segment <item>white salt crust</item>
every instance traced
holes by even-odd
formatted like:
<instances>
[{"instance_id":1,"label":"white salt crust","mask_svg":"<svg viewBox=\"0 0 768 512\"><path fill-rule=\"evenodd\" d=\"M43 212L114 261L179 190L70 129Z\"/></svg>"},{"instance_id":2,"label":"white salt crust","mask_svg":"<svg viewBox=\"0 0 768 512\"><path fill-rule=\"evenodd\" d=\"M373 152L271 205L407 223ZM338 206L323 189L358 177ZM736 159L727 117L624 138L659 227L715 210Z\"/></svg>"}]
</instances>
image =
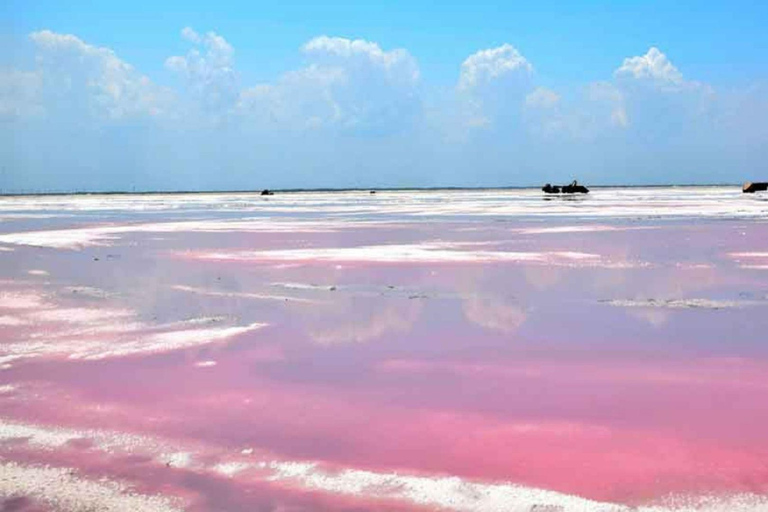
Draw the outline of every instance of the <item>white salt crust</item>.
<instances>
[{"instance_id":1,"label":"white salt crust","mask_svg":"<svg viewBox=\"0 0 768 512\"><path fill-rule=\"evenodd\" d=\"M768 509L768 497L746 493L723 495L671 495L650 504L635 507L592 500L572 495L505 482L486 482L451 476L410 475L405 473L365 471L353 468L327 469L315 462L278 460L256 456L251 448L230 452L198 446L196 451L172 446L169 442L131 434L45 427L0 420L0 451L4 442L21 440L38 449L57 450L76 439L91 439L95 449L108 453L140 453L153 456L156 463L206 474L241 480L242 485L247 486L250 481L273 482L282 486L288 485L304 491L308 490L354 497L395 500L410 504L464 512L529 512L539 510L586 512L764 512ZM0 466L0 497L27 496L44 502L62 510L137 510L158 511L175 510L168 498L143 496L128 492L123 484L109 481L92 482L76 478L69 469L21 466L11 461Z\"/></svg>"}]
</instances>

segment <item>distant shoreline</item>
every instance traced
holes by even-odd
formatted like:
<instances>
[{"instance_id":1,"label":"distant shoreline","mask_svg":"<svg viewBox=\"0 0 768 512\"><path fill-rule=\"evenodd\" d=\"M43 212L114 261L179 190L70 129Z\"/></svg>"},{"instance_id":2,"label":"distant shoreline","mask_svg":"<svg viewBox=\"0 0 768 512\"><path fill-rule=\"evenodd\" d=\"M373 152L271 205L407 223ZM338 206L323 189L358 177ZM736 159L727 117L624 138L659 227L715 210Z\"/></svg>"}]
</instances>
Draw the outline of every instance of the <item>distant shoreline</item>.
<instances>
[{"instance_id":1,"label":"distant shoreline","mask_svg":"<svg viewBox=\"0 0 768 512\"><path fill-rule=\"evenodd\" d=\"M249 194L259 195L263 189L243 190L215 190L135 191L92 191L64 192L60 191L52 192L26 192L0 193L0 198L48 196L99 196L124 195L128 196L161 195ZM272 192L282 194L299 193L358 192L409 192L465 191L502 190L540 190L539 186L457 187L443 186L436 187L408 187L398 188L394 187L350 188L310 188L268 189ZM640 185L588 185L590 189L626 189L649 188L696 188L741 187L741 184L727 183L720 184L662 184Z\"/></svg>"}]
</instances>

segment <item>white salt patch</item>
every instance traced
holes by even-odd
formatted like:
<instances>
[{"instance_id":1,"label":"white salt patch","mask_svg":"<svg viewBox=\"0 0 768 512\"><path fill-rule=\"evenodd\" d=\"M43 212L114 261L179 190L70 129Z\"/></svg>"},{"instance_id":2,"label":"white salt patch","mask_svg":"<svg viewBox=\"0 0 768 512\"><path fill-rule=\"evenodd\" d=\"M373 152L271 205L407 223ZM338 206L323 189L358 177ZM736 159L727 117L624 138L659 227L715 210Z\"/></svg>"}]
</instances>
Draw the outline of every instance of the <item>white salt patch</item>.
<instances>
[{"instance_id":1,"label":"white salt patch","mask_svg":"<svg viewBox=\"0 0 768 512\"><path fill-rule=\"evenodd\" d=\"M223 341L263 327L267 324L259 323L253 323L245 326L202 329L192 329L160 333L148 336L138 340L116 343L100 343L80 349L74 344L68 358L73 359L95 360L141 354L160 353L183 349L210 343Z\"/></svg>"},{"instance_id":2,"label":"white salt patch","mask_svg":"<svg viewBox=\"0 0 768 512\"><path fill-rule=\"evenodd\" d=\"M136 493L123 484L103 479L95 481L78 478L70 468L56 468L45 466L23 466L13 462L4 462L0 467L0 497L7 499L15 497L27 497L45 504L55 509L70 512L91 512L95 511L112 512L169 512L183 510L174 505L172 500L166 497L144 495Z\"/></svg>"},{"instance_id":3,"label":"white salt patch","mask_svg":"<svg viewBox=\"0 0 768 512\"><path fill-rule=\"evenodd\" d=\"M768 258L768 252L737 252L733 253L729 253L729 256L736 258L760 259L764 258Z\"/></svg>"},{"instance_id":4,"label":"white salt patch","mask_svg":"<svg viewBox=\"0 0 768 512\"><path fill-rule=\"evenodd\" d=\"M327 290L329 286L325 285L319 285L304 283L272 283L272 286L284 288L288 289L305 290L310 290L314 291L321 290Z\"/></svg>"},{"instance_id":5,"label":"white salt patch","mask_svg":"<svg viewBox=\"0 0 768 512\"><path fill-rule=\"evenodd\" d=\"M62 288L62 293L77 296L83 296L93 298L99 298L103 299L113 297L117 294L99 288L84 286L71 286Z\"/></svg>"},{"instance_id":6,"label":"white salt patch","mask_svg":"<svg viewBox=\"0 0 768 512\"><path fill-rule=\"evenodd\" d=\"M763 270L768 269L768 252L734 252L727 255L736 262L740 263L739 268L755 270Z\"/></svg>"},{"instance_id":7,"label":"white salt patch","mask_svg":"<svg viewBox=\"0 0 768 512\"><path fill-rule=\"evenodd\" d=\"M10 316L0 316L0 326L6 326L11 327L16 326L27 325L28 322L18 317Z\"/></svg>"},{"instance_id":8,"label":"white salt patch","mask_svg":"<svg viewBox=\"0 0 768 512\"><path fill-rule=\"evenodd\" d=\"M637 512L763 512L768 511L768 497L749 493L740 493L729 495L707 495L703 496L689 495L673 495L661 500L658 505L639 507Z\"/></svg>"},{"instance_id":9,"label":"white salt patch","mask_svg":"<svg viewBox=\"0 0 768 512\"><path fill-rule=\"evenodd\" d=\"M228 462L216 464L213 468L214 471L228 477L232 477L241 472L253 466L248 463L234 461L232 462Z\"/></svg>"},{"instance_id":10,"label":"white salt patch","mask_svg":"<svg viewBox=\"0 0 768 512\"><path fill-rule=\"evenodd\" d=\"M764 512L768 503L768 497L750 494L712 496L672 495L652 504L634 507L591 500L571 495L504 482L488 482L468 480L459 477L414 475L366 471L349 468L326 470L316 463L297 461L255 461L250 463L239 460L220 460L219 464L209 465L198 462L194 467L198 472L211 472L232 478L249 469L260 469L261 478L284 485L289 484L308 490L365 498L400 500L427 507L470 512L528 512L538 510L605 512ZM95 447L108 453L154 453L156 462L180 468L193 466L193 460L204 461L213 451L192 452L169 448L166 443L150 438L121 433L46 428L0 421L0 441L26 439L32 446L57 449L73 439L92 439ZM74 500L54 502L68 510L172 510L168 508L140 508L147 503L141 499L162 499L137 496L119 489L119 493L109 493L109 501L93 501L94 493L87 493L73 483L71 470L67 470L66 482L40 481L33 472L14 472L17 468L13 462L0 467L0 498L23 495L50 502L64 491ZM253 455L253 448L241 450L241 455ZM169 502L151 501L156 506L169 506ZM87 503L92 509L69 506ZM50 468L25 468L42 472ZM123 508L109 508L117 503L124 504ZM104 485L112 487L118 484L100 481ZM522 425L521 428L539 428Z\"/></svg>"},{"instance_id":11,"label":"white salt patch","mask_svg":"<svg viewBox=\"0 0 768 512\"><path fill-rule=\"evenodd\" d=\"M14 393L17 389L18 388L14 385L8 384L4 385L0 385L0 394L10 394Z\"/></svg>"},{"instance_id":12,"label":"white salt patch","mask_svg":"<svg viewBox=\"0 0 768 512\"><path fill-rule=\"evenodd\" d=\"M618 307L639 308L658 308L681 309L719 309L736 308L749 306L768 305L766 302L741 300L736 301L703 299L699 298L692 298L690 299L671 299L659 300L655 299L639 300L622 299L601 301L602 303Z\"/></svg>"},{"instance_id":13,"label":"white salt patch","mask_svg":"<svg viewBox=\"0 0 768 512\"><path fill-rule=\"evenodd\" d=\"M106 245L110 241L120 238L109 233L109 228L78 228L76 229L26 232L0 235L0 242L11 244L60 249L74 249L92 246Z\"/></svg>"},{"instance_id":14,"label":"white salt patch","mask_svg":"<svg viewBox=\"0 0 768 512\"><path fill-rule=\"evenodd\" d=\"M489 483L466 480L458 477L440 477L412 476L396 473L380 473L351 469L330 472L323 470L316 464L303 462L271 462L266 466L274 472L270 480L297 483L307 489L361 497L402 500L423 506L466 512L530 512L534 511L587 512L766 512L768 504L768 497L751 494L742 494L709 498L673 496L660 505L634 507L591 500L576 496L509 483Z\"/></svg>"},{"instance_id":15,"label":"white salt patch","mask_svg":"<svg viewBox=\"0 0 768 512\"><path fill-rule=\"evenodd\" d=\"M28 316L36 321L49 322L60 322L74 324L86 324L97 323L99 324L107 322L112 323L112 321L135 316L134 312L130 310L87 308L59 308L57 309L45 310Z\"/></svg>"},{"instance_id":16,"label":"white salt patch","mask_svg":"<svg viewBox=\"0 0 768 512\"><path fill-rule=\"evenodd\" d=\"M133 310L98 307L57 308L56 303L41 295L27 292L2 292L0 296L0 308L10 309L17 314L0 316L0 326L14 326L40 324L40 328L30 333L16 333L19 339L4 339L0 347L0 365L6 365L18 359L46 356L61 356L73 359L101 359L147 353L166 352L225 340L264 326L264 324L254 323L244 326L210 326L227 319L223 317L205 317L152 326L135 321L136 314Z\"/></svg>"},{"instance_id":17,"label":"white salt patch","mask_svg":"<svg viewBox=\"0 0 768 512\"><path fill-rule=\"evenodd\" d=\"M49 450L59 450L71 441L84 440L92 442L94 448L109 454L119 453L123 454L128 453L132 454L141 453L147 455L154 456L159 460L167 461L172 458L180 460L184 458L178 450L171 449L167 443L149 437L121 432L94 430L80 430L61 427L27 424L0 418L0 444L4 442L25 442L30 446L40 449Z\"/></svg>"},{"instance_id":18,"label":"white salt patch","mask_svg":"<svg viewBox=\"0 0 768 512\"><path fill-rule=\"evenodd\" d=\"M164 454L159 457L160 462L167 465L171 467L180 468L186 468L191 466L192 460L192 454L185 452L176 452L172 453Z\"/></svg>"},{"instance_id":19,"label":"white salt patch","mask_svg":"<svg viewBox=\"0 0 768 512\"><path fill-rule=\"evenodd\" d=\"M182 325L201 325L212 324L222 322L228 318L224 316L206 316L204 317L197 317L191 318L170 324L167 324L173 326Z\"/></svg>"},{"instance_id":20,"label":"white salt patch","mask_svg":"<svg viewBox=\"0 0 768 512\"><path fill-rule=\"evenodd\" d=\"M279 219L266 217L243 220L228 221L216 220L189 221L98 226L94 227L12 233L0 235L0 243L59 249L81 249L86 247L111 245L123 235L133 233L175 233L208 232L216 233L239 232L314 233L333 232L345 227L373 227L376 223L370 222L359 222L332 220L307 220L303 221Z\"/></svg>"},{"instance_id":21,"label":"white salt patch","mask_svg":"<svg viewBox=\"0 0 768 512\"><path fill-rule=\"evenodd\" d=\"M320 469L315 464L296 462L273 462L267 466L275 472L271 479L297 482L305 488L341 494L371 498L405 500L421 506L472 512L528 512L546 507L564 511L622 512L630 508L611 504L598 502L564 494L506 483L498 484L487 484L468 481L458 477L435 478L349 469L331 473Z\"/></svg>"},{"instance_id":22,"label":"white salt patch","mask_svg":"<svg viewBox=\"0 0 768 512\"><path fill-rule=\"evenodd\" d=\"M618 231L630 228L623 228L611 226L599 225L583 225L581 226L562 226L539 228L529 228L518 230L519 233L524 234L551 234L574 233L595 232Z\"/></svg>"},{"instance_id":23,"label":"white salt patch","mask_svg":"<svg viewBox=\"0 0 768 512\"><path fill-rule=\"evenodd\" d=\"M203 214L213 211L250 211L262 215L273 212L301 213L310 211L315 215L333 216L326 229L343 229L344 215L392 215L419 218L436 218L450 216L473 217L520 217L573 218L637 219L656 218L739 218L746 219L765 218L765 202L758 197L744 197L739 187L670 187L666 188L594 188L586 198L552 198L548 201L542 201L543 194L539 189L464 191L390 191L373 201L367 196L363 198L360 191L346 192L315 192L280 194L265 201L251 194L194 195L190 194L147 196L143 195L117 197L97 196L72 196L15 198L0 203L0 211L13 215L44 210L95 212L104 210L135 211L182 211ZM274 224L279 218L266 218L267 224Z\"/></svg>"},{"instance_id":24,"label":"white salt patch","mask_svg":"<svg viewBox=\"0 0 768 512\"><path fill-rule=\"evenodd\" d=\"M185 292L208 296L231 298L240 298L260 300L272 300L285 302L287 300L309 303L317 302L309 299L280 295L261 294L242 292L229 292L205 289L181 285L174 285L172 289Z\"/></svg>"},{"instance_id":25,"label":"white salt patch","mask_svg":"<svg viewBox=\"0 0 768 512\"><path fill-rule=\"evenodd\" d=\"M289 250L247 251L223 253L219 252L199 253L191 255L179 253L179 256L205 260L258 262L263 261L342 262L413 263L472 263L511 262L567 266L582 265L598 265L602 262L600 256L596 254L568 251L540 252L465 251L444 249L445 244L422 244L418 245L388 245L339 248L297 249Z\"/></svg>"},{"instance_id":26,"label":"white salt patch","mask_svg":"<svg viewBox=\"0 0 768 512\"><path fill-rule=\"evenodd\" d=\"M204 368L205 367L211 367L216 366L217 362L212 360L207 360L205 361L200 361L195 363L195 366L198 367Z\"/></svg>"},{"instance_id":27,"label":"white salt patch","mask_svg":"<svg viewBox=\"0 0 768 512\"><path fill-rule=\"evenodd\" d=\"M108 310L75 309L71 311L65 310L52 310L44 312L42 320L59 322L66 327L58 329L49 328L27 335L24 339L8 340L0 346L0 364L9 363L15 360L34 357L59 356L82 360L93 360L173 351L223 341L260 328L266 325L261 323L237 326L206 327L219 319L202 318L152 327L136 322L113 323ZM117 317L124 312L116 309Z\"/></svg>"},{"instance_id":28,"label":"white salt patch","mask_svg":"<svg viewBox=\"0 0 768 512\"><path fill-rule=\"evenodd\" d=\"M43 306L45 297L39 293L29 292L0 292L0 309L36 309Z\"/></svg>"},{"instance_id":29,"label":"white salt patch","mask_svg":"<svg viewBox=\"0 0 768 512\"><path fill-rule=\"evenodd\" d=\"M5 442L13 440L25 440L30 445L39 448L43 448L47 449L58 448L76 439L80 439L84 437L81 432L64 429L51 429L17 423L13 423L2 420L0 423L0 442Z\"/></svg>"},{"instance_id":30,"label":"white salt patch","mask_svg":"<svg viewBox=\"0 0 768 512\"><path fill-rule=\"evenodd\" d=\"M681 263L679 262L674 265L679 268L691 270L698 270L711 269L716 267L712 264L702 263Z\"/></svg>"}]
</instances>

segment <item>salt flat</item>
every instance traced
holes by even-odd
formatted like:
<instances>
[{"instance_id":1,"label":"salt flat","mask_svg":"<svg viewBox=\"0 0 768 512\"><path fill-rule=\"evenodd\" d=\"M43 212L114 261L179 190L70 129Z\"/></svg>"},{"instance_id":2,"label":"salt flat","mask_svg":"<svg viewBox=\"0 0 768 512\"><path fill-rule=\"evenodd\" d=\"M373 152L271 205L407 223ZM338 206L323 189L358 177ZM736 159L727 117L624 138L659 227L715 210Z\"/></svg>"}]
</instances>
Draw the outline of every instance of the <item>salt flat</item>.
<instances>
[{"instance_id":1,"label":"salt flat","mask_svg":"<svg viewBox=\"0 0 768 512\"><path fill-rule=\"evenodd\" d=\"M251 193L0 197L0 499L0 503L58 510L187 510L768 511L768 225L767 196L742 194L737 187L594 189L587 197L546 199L536 190L282 192L265 198Z\"/></svg>"}]
</instances>

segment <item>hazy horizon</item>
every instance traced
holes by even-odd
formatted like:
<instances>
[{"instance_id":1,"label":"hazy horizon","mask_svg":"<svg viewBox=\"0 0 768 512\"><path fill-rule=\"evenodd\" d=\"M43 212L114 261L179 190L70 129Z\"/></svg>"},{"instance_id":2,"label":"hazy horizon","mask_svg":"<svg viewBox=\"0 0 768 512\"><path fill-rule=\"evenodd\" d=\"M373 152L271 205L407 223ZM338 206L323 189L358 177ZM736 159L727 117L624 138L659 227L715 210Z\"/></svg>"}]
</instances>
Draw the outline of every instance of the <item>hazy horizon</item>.
<instances>
[{"instance_id":1,"label":"hazy horizon","mask_svg":"<svg viewBox=\"0 0 768 512\"><path fill-rule=\"evenodd\" d=\"M265 190L277 193L350 192L358 191L397 192L418 191L422 192L437 191L448 191L517 190L540 190L541 186L537 185L465 186L438 186L425 187L410 186L396 187L336 187L298 188L263 188L239 189L175 190L171 189L163 190L79 190L65 191L60 190L42 191L27 191L5 192L0 189L0 197L48 195L127 195L180 194L259 194ZM651 183L647 184L585 184L591 189L623 189L646 188L700 188L741 187L743 183Z\"/></svg>"}]
</instances>

